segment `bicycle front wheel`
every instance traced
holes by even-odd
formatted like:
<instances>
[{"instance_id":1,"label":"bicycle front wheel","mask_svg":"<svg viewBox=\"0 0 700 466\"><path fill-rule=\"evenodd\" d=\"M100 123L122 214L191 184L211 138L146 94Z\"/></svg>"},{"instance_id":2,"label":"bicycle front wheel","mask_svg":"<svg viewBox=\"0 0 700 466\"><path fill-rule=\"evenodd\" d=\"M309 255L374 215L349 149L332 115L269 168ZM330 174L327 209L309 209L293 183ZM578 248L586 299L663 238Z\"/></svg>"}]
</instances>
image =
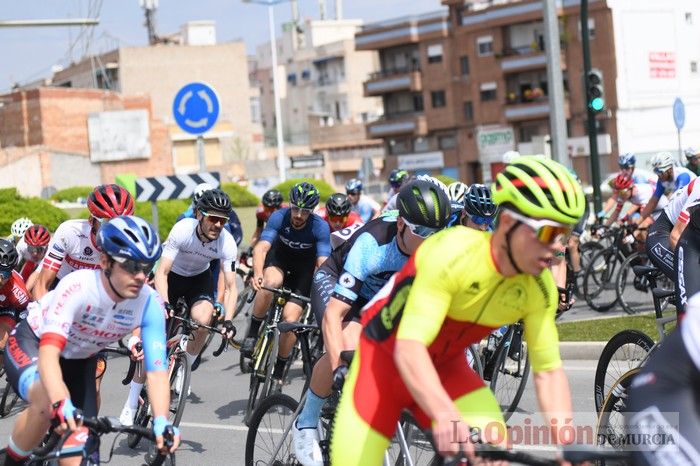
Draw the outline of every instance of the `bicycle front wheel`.
<instances>
[{"instance_id":1,"label":"bicycle front wheel","mask_svg":"<svg viewBox=\"0 0 700 466\"><path fill-rule=\"evenodd\" d=\"M508 420L516 410L525 388L530 370L530 365L526 346L522 339L522 329L516 330L512 328L504 337L504 343L500 345L490 382L490 387L494 393L503 413L504 420Z\"/></svg>"},{"instance_id":2,"label":"bicycle front wheel","mask_svg":"<svg viewBox=\"0 0 700 466\"><path fill-rule=\"evenodd\" d=\"M298 407L298 402L286 394L275 394L262 400L251 416L246 442L245 457L245 466L251 466L265 464L294 465L298 464L294 455L294 450L292 445L291 424L295 418L295 413Z\"/></svg>"},{"instance_id":3,"label":"bicycle front wheel","mask_svg":"<svg viewBox=\"0 0 700 466\"><path fill-rule=\"evenodd\" d=\"M624 416L627 409L627 394L633 379L639 372L642 368L634 368L624 374L613 383L611 391L607 395L602 405L598 419L595 438L598 445L610 446L616 449L629 448L625 441L626 429L626 424ZM605 465L614 464L606 461Z\"/></svg>"},{"instance_id":4,"label":"bicycle front wheel","mask_svg":"<svg viewBox=\"0 0 700 466\"><path fill-rule=\"evenodd\" d=\"M647 265L649 262L646 254L642 254L635 252L626 258L624 262L620 265L620 270L616 278L616 291L620 305L626 313L631 314L647 311L654 310L652 297L650 295L651 288L646 278L637 277L633 270L633 266L638 265Z\"/></svg>"},{"instance_id":5,"label":"bicycle front wheel","mask_svg":"<svg viewBox=\"0 0 700 466\"><path fill-rule=\"evenodd\" d=\"M593 256L585 271L583 281L583 294L588 305L593 309L599 312L605 312L614 307L618 300L617 293L614 280L619 269L619 261L617 255L613 249L609 248L598 252Z\"/></svg>"},{"instance_id":6,"label":"bicycle front wheel","mask_svg":"<svg viewBox=\"0 0 700 466\"><path fill-rule=\"evenodd\" d=\"M190 365L184 353L179 353L172 356L170 374L170 398L169 419L173 426L178 426L183 415L190 386L191 369Z\"/></svg>"},{"instance_id":7,"label":"bicycle front wheel","mask_svg":"<svg viewBox=\"0 0 700 466\"><path fill-rule=\"evenodd\" d=\"M138 407L134 416L134 425L140 426L144 428L148 426L151 417L150 412L150 405L148 400L146 388L142 388ZM136 449L142 437L140 434L130 433L127 437L127 444L129 448Z\"/></svg>"}]
</instances>

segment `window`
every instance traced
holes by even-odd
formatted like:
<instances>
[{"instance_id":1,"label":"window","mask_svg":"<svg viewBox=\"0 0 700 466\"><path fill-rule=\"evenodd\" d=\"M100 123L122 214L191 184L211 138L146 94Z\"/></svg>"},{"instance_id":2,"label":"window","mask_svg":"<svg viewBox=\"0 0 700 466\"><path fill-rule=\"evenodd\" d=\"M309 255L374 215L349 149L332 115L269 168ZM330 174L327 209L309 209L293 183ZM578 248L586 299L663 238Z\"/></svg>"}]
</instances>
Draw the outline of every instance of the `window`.
<instances>
[{"instance_id":1,"label":"window","mask_svg":"<svg viewBox=\"0 0 700 466\"><path fill-rule=\"evenodd\" d=\"M454 134L450 134L448 135L438 136L438 143L439 149L444 150L456 148L457 144L456 138Z\"/></svg>"},{"instance_id":2,"label":"window","mask_svg":"<svg viewBox=\"0 0 700 466\"><path fill-rule=\"evenodd\" d=\"M464 56L460 57L460 62L461 76L465 76L469 75L470 71L469 62L469 57L467 56Z\"/></svg>"},{"instance_id":3,"label":"window","mask_svg":"<svg viewBox=\"0 0 700 466\"><path fill-rule=\"evenodd\" d=\"M442 61L443 51L442 44L434 44L428 46L427 51L428 63L438 63Z\"/></svg>"},{"instance_id":4,"label":"window","mask_svg":"<svg viewBox=\"0 0 700 466\"><path fill-rule=\"evenodd\" d=\"M686 12L685 15L685 20L688 25L692 25L693 23L693 19L692 12Z\"/></svg>"},{"instance_id":5,"label":"window","mask_svg":"<svg viewBox=\"0 0 700 466\"><path fill-rule=\"evenodd\" d=\"M589 39L591 40L595 38L595 20L594 18L590 18L588 19ZM580 21L579 20L578 25L579 40L583 39L582 38Z\"/></svg>"},{"instance_id":6,"label":"window","mask_svg":"<svg viewBox=\"0 0 700 466\"><path fill-rule=\"evenodd\" d=\"M291 73L287 75L287 80L292 86L296 86L297 78L295 73Z\"/></svg>"},{"instance_id":7,"label":"window","mask_svg":"<svg viewBox=\"0 0 700 466\"><path fill-rule=\"evenodd\" d=\"M303 80L309 80L311 77L311 71L307 69L306 69L302 71L301 76Z\"/></svg>"},{"instance_id":8,"label":"window","mask_svg":"<svg viewBox=\"0 0 700 466\"><path fill-rule=\"evenodd\" d=\"M423 97L422 94L414 94L413 97L413 105L414 111L418 112L422 112L424 109L423 101Z\"/></svg>"},{"instance_id":9,"label":"window","mask_svg":"<svg viewBox=\"0 0 700 466\"><path fill-rule=\"evenodd\" d=\"M463 103L463 112L465 119L470 121L473 120L473 106L471 101L467 101Z\"/></svg>"},{"instance_id":10,"label":"window","mask_svg":"<svg viewBox=\"0 0 700 466\"><path fill-rule=\"evenodd\" d=\"M690 69L691 73L696 74L698 70L697 61L691 61L690 64Z\"/></svg>"},{"instance_id":11,"label":"window","mask_svg":"<svg viewBox=\"0 0 700 466\"><path fill-rule=\"evenodd\" d=\"M497 96L497 86L496 82L487 82L481 84L480 89L480 99L483 101L491 101L496 100Z\"/></svg>"},{"instance_id":12,"label":"window","mask_svg":"<svg viewBox=\"0 0 700 466\"><path fill-rule=\"evenodd\" d=\"M441 91L432 91L431 94L432 107L435 108L445 107L446 105L445 91L439 90Z\"/></svg>"},{"instance_id":13,"label":"window","mask_svg":"<svg viewBox=\"0 0 700 466\"><path fill-rule=\"evenodd\" d=\"M427 138L422 137L418 137L414 139L413 146L413 150L416 152L425 152L429 150L430 148L429 142Z\"/></svg>"},{"instance_id":14,"label":"window","mask_svg":"<svg viewBox=\"0 0 700 466\"><path fill-rule=\"evenodd\" d=\"M388 152L393 155L409 153L411 150L411 142L409 138L389 138L388 141Z\"/></svg>"},{"instance_id":15,"label":"window","mask_svg":"<svg viewBox=\"0 0 700 466\"><path fill-rule=\"evenodd\" d=\"M487 56L493 54L493 36L483 36L478 38L477 39L477 51L479 56Z\"/></svg>"}]
</instances>

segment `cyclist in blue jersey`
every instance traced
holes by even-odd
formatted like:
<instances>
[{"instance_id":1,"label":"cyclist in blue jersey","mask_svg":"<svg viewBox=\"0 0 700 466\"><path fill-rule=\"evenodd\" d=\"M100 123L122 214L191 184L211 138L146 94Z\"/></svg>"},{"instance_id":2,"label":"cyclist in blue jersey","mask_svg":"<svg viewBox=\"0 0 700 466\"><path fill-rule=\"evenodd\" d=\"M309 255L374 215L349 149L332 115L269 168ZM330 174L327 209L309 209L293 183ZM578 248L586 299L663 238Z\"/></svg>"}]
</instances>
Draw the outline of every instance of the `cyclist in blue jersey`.
<instances>
[{"instance_id":1,"label":"cyclist in blue jersey","mask_svg":"<svg viewBox=\"0 0 700 466\"><path fill-rule=\"evenodd\" d=\"M327 352L315 365L303 410L293 426L294 446L297 459L304 466L323 465L319 444L319 436L316 428L321 409L331 390L334 370L340 366L339 355L341 350L354 348L354 344L359 338L359 324L360 310L382 287L393 274L401 268L426 237L445 227L450 214L450 202L445 193L431 182L415 180L407 183L400 190L397 201L398 213L387 214L371 221L358 230L340 246L334 250L330 258L319 269L315 275L312 287L312 308L317 320L322 326Z\"/></svg>"},{"instance_id":2,"label":"cyclist in blue jersey","mask_svg":"<svg viewBox=\"0 0 700 466\"><path fill-rule=\"evenodd\" d=\"M663 195L672 193L689 184L692 179L696 178L696 175L686 168L682 167L676 166L674 157L668 152L660 152L651 159L651 164L655 173L658 177L655 191L651 199L641 212L641 216L634 221L640 225L646 219L655 211L659 201Z\"/></svg>"},{"instance_id":3,"label":"cyclist in blue jersey","mask_svg":"<svg viewBox=\"0 0 700 466\"><path fill-rule=\"evenodd\" d=\"M353 178L347 182L345 186L347 195L352 205L352 211L357 212L360 216L363 223L367 223L372 219L377 217L381 210L380 205L369 196L362 194L363 189L363 185L361 180Z\"/></svg>"},{"instance_id":4,"label":"cyclist in blue jersey","mask_svg":"<svg viewBox=\"0 0 700 466\"><path fill-rule=\"evenodd\" d=\"M30 304L27 318L14 329L8 341L8 350L4 356L8 379L16 391L30 406L18 416L7 450L6 464L20 464L40 442L53 421L65 429L75 430L79 424L75 417L77 407L88 417L97 416L95 376L97 352L137 328L141 327L150 401L154 417L153 427L159 450L164 451L163 433L170 423L167 419L170 398L165 349L165 314L162 302L155 291L145 284L148 274L161 254L161 245L154 227L138 217L124 216L114 218L102 225L97 235L97 245L102 252L100 270L77 270L64 277L57 286L39 301ZM180 444L177 429L173 428L176 435L172 451Z\"/></svg>"},{"instance_id":5,"label":"cyclist in blue jersey","mask_svg":"<svg viewBox=\"0 0 700 466\"><path fill-rule=\"evenodd\" d=\"M291 188L289 197L290 207L277 210L272 214L253 251L253 273L252 286L257 291L250 325L241 349L241 355L249 357L252 353L261 324L271 304L272 294L262 289L262 285L277 288L283 285L299 295L308 297L315 268L323 263L330 254L330 230L327 222L312 212L319 202L319 193L316 187L309 183L303 182L295 185ZM273 372L273 377L277 382L276 390L280 388L280 384L286 362L295 341L295 336L289 332L280 336L279 354ZM296 321L301 317L302 303L291 298L286 304L283 312L285 321Z\"/></svg>"}]
</instances>

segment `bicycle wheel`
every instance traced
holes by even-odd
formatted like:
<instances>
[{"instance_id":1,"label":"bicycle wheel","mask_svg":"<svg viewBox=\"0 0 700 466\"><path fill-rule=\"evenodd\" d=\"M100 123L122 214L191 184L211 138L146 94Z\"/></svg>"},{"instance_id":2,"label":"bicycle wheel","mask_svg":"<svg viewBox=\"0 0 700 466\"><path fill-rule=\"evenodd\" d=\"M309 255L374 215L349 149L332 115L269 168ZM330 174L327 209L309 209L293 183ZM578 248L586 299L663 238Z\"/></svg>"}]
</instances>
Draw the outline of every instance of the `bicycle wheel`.
<instances>
[{"instance_id":1,"label":"bicycle wheel","mask_svg":"<svg viewBox=\"0 0 700 466\"><path fill-rule=\"evenodd\" d=\"M580 270L576 277L576 282L574 288L574 293L577 299L585 299L583 292L583 279L586 268L590 264L592 259L595 254L604 249L604 247L601 243L594 241L587 241L589 242L579 244L580 266Z\"/></svg>"},{"instance_id":2,"label":"bicycle wheel","mask_svg":"<svg viewBox=\"0 0 700 466\"><path fill-rule=\"evenodd\" d=\"M245 466L253 466L259 464L292 465L298 464L294 455L290 430L295 417L295 413L298 407L298 402L286 394L275 394L262 401L252 414L246 439L245 460ZM278 453L273 457L274 452L281 444Z\"/></svg>"},{"instance_id":3,"label":"bicycle wheel","mask_svg":"<svg viewBox=\"0 0 700 466\"><path fill-rule=\"evenodd\" d=\"M169 414L168 418L173 426L178 426L183 414L189 390L191 373L191 367L184 353L177 353L169 358L170 364L170 401ZM178 372L181 372L181 377L178 379Z\"/></svg>"},{"instance_id":4,"label":"bicycle wheel","mask_svg":"<svg viewBox=\"0 0 700 466\"><path fill-rule=\"evenodd\" d=\"M636 252L626 258L620 266L620 270L616 278L616 291L619 302L625 312L629 314L633 314L639 312L654 310L652 297L650 295L651 288L646 278L641 278L636 276L632 268L634 265L647 265L649 261L646 255Z\"/></svg>"},{"instance_id":5,"label":"bicycle wheel","mask_svg":"<svg viewBox=\"0 0 700 466\"><path fill-rule=\"evenodd\" d=\"M615 449L630 448L625 442L626 426L624 417L627 407L627 392L633 379L639 372L641 368L637 367L625 373L615 381L611 390L607 395L602 405L598 419L595 438L597 445L602 445L611 447ZM597 463L606 465L617 464L629 464L625 463L606 461Z\"/></svg>"},{"instance_id":6,"label":"bicycle wheel","mask_svg":"<svg viewBox=\"0 0 700 466\"><path fill-rule=\"evenodd\" d=\"M244 418L244 422L247 426L251 417L260 399L265 398L264 387L261 386L264 382L268 372L269 359L269 355L271 351L271 343L266 333L262 338L260 338L253 354L254 362L252 367L249 396L246 408L246 412Z\"/></svg>"},{"instance_id":7,"label":"bicycle wheel","mask_svg":"<svg viewBox=\"0 0 700 466\"><path fill-rule=\"evenodd\" d=\"M617 379L628 371L640 365L654 345L654 341L647 335L640 331L628 329L620 332L611 338L602 351L597 365L594 382L594 399L596 411L600 412L604 399Z\"/></svg>"},{"instance_id":8,"label":"bicycle wheel","mask_svg":"<svg viewBox=\"0 0 700 466\"><path fill-rule=\"evenodd\" d=\"M530 365L526 346L522 340L522 328L519 329L515 326L511 326L511 330L507 332L499 346L490 383L490 387L494 393L501 407L505 421L509 419L516 409L524 391L530 371Z\"/></svg>"},{"instance_id":9,"label":"bicycle wheel","mask_svg":"<svg viewBox=\"0 0 700 466\"><path fill-rule=\"evenodd\" d=\"M236 304L233 318L237 317L241 312L244 308L245 309L250 306L255 296L255 290L249 286L245 286L241 293L239 295Z\"/></svg>"},{"instance_id":10,"label":"bicycle wheel","mask_svg":"<svg viewBox=\"0 0 700 466\"><path fill-rule=\"evenodd\" d=\"M0 418L4 418L8 416L12 411L12 410L19 400L19 396L12 387L9 381L7 381L0 400Z\"/></svg>"},{"instance_id":11,"label":"bicycle wheel","mask_svg":"<svg viewBox=\"0 0 700 466\"><path fill-rule=\"evenodd\" d=\"M392 442L387 451L388 464L392 464L396 466L407 466L411 464L415 466L426 466L430 464L435 454L433 446L429 437L417 424L411 415L404 412L401 417L400 426L392 439ZM408 448L402 446L403 440Z\"/></svg>"},{"instance_id":12,"label":"bicycle wheel","mask_svg":"<svg viewBox=\"0 0 700 466\"><path fill-rule=\"evenodd\" d=\"M146 388L144 387L141 391L140 397L141 399L134 415L134 424L145 428L149 424L151 416L150 411L150 405L148 400ZM127 434L127 444L129 448L136 449L142 437L143 436L133 433Z\"/></svg>"},{"instance_id":13,"label":"bicycle wheel","mask_svg":"<svg viewBox=\"0 0 700 466\"><path fill-rule=\"evenodd\" d=\"M611 248L596 252L592 257L591 261L586 268L583 280L583 292L585 300L591 308L599 312L605 312L614 307L618 300L614 279L619 269L620 264L616 252Z\"/></svg>"},{"instance_id":14,"label":"bicycle wheel","mask_svg":"<svg viewBox=\"0 0 700 466\"><path fill-rule=\"evenodd\" d=\"M469 346L465 349L465 356L467 360L468 365L478 374L480 378L483 378L483 368L480 353L479 355L478 345L474 344Z\"/></svg>"}]
</instances>

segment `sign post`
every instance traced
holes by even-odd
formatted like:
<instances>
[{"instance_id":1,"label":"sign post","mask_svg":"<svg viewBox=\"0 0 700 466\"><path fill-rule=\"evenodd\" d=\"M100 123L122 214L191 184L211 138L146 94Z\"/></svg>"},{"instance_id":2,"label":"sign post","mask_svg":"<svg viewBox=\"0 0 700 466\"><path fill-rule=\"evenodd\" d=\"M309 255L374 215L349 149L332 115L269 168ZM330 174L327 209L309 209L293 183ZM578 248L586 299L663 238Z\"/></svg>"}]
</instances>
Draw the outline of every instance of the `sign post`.
<instances>
[{"instance_id":1,"label":"sign post","mask_svg":"<svg viewBox=\"0 0 700 466\"><path fill-rule=\"evenodd\" d=\"M685 119L685 111L683 102L680 98L676 98L673 105L673 115L674 123L677 129L678 139L678 144L679 158L682 166L683 164L683 154L681 140L681 131L684 125Z\"/></svg>"},{"instance_id":2,"label":"sign post","mask_svg":"<svg viewBox=\"0 0 700 466\"><path fill-rule=\"evenodd\" d=\"M204 83L194 82L182 87L177 93L173 101L173 115L176 122L181 129L190 134L197 135L196 144L200 170L205 172L206 166L203 134L214 126L218 118L220 108L218 99L214 89Z\"/></svg>"}]
</instances>

